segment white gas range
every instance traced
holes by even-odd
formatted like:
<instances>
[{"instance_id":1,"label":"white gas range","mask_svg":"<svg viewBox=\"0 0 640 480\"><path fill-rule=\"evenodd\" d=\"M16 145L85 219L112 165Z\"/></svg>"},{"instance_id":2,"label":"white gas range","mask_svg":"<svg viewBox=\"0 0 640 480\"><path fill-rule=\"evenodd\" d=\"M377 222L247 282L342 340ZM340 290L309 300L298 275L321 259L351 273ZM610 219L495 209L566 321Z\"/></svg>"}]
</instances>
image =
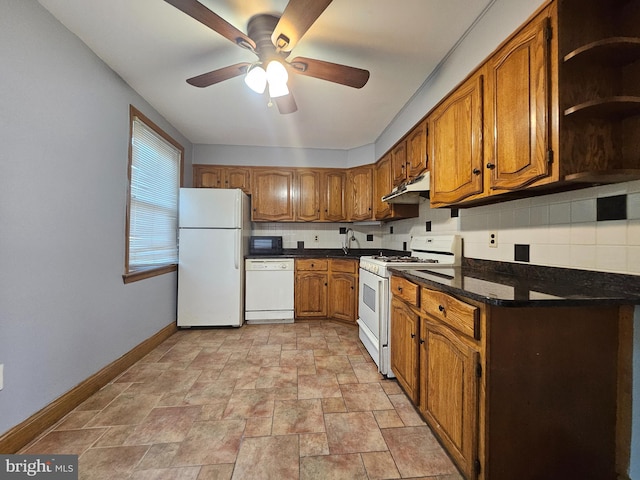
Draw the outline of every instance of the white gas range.
<instances>
[{"instance_id":1,"label":"white gas range","mask_svg":"<svg viewBox=\"0 0 640 480\"><path fill-rule=\"evenodd\" d=\"M366 256L360 257L359 285L359 317L357 322L359 326L359 337L378 366L379 371L388 377L395 377L390 367L390 292L389 279L391 275L389 267L407 269L459 267L462 255L462 238L456 235L440 235L438 236L417 236L412 238L410 244L411 256Z\"/></svg>"}]
</instances>

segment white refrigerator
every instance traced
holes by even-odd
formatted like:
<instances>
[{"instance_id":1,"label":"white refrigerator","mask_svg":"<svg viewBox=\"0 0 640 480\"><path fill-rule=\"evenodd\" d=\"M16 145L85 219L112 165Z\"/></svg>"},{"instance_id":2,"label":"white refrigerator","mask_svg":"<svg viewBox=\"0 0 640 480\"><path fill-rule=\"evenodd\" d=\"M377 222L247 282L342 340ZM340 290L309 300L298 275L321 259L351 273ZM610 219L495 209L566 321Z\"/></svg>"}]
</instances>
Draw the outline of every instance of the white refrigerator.
<instances>
[{"instance_id":1,"label":"white refrigerator","mask_svg":"<svg viewBox=\"0 0 640 480\"><path fill-rule=\"evenodd\" d=\"M181 188L179 200L179 244L177 320L178 327L207 326L241 326L244 319L244 257L247 250L250 231L250 211L248 195L238 189Z\"/></svg>"}]
</instances>

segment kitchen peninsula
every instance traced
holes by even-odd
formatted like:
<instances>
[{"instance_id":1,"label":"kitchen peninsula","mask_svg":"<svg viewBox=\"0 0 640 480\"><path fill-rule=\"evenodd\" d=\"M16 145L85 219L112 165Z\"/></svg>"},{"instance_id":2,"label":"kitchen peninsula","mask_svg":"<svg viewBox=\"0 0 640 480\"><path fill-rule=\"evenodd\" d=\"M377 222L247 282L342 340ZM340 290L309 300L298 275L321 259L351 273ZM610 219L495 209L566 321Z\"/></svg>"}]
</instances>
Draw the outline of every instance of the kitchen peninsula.
<instances>
[{"instance_id":1,"label":"kitchen peninsula","mask_svg":"<svg viewBox=\"0 0 640 480\"><path fill-rule=\"evenodd\" d=\"M629 452L631 353L631 325L634 305L640 304L640 281L639 277L517 264L465 259L461 267L448 269L392 270L392 340L392 366L400 383L466 476L470 478L489 478L493 480L551 478L615 479L617 473L625 470ZM407 298L406 291L416 291L416 295Z\"/></svg>"}]
</instances>

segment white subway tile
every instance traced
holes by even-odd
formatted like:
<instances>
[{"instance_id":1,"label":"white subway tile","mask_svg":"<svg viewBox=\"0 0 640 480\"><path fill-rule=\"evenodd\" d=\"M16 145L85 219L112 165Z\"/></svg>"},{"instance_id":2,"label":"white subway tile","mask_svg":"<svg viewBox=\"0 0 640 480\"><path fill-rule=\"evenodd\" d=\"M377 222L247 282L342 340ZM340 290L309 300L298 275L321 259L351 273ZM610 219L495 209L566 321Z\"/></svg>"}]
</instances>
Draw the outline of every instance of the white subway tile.
<instances>
[{"instance_id":1,"label":"white subway tile","mask_svg":"<svg viewBox=\"0 0 640 480\"><path fill-rule=\"evenodd\" d=\"M627 226L627 242L626 240L627 245L631 245L635 246L640 245L640 220L629 220Z\"/></svg>"},{"instance_id":2,"label":"white subway tile","mask_svg":"<svg viewBox=\"0 0 640 480\"><path fill-rule=\"evenodd\" d=\"M596 229L596 243L599 245L625 245L627 238L627 220L617 220L615 221L607 221L597 222Z\"/></svg>"},{"instance_id":3,"label":"white subway tile","mask_svg":"<svg viewBox=\"0 0 640 480\"><path fill-rule=\"evenodd\" d=\"M582 223L572 224L570 227L570 243L573 245L594 245L596 242L596 222L590 222L588 223Z\"/></svg>"},{"instance_id":4,"label":"white subway tile","mask_svg":"<svg viewBox=\"0 0 640 480\"><path fill-rule=\"evenodd\" d=\"M571 204L567 202L565 203L555 203L549 205L549 224L566 224L570 223L571 217Z\"/></svg>"},{"instance_id":5,"label":"white subway tile","mask_svg":"<svg viewBox=\"0 0 640 480\"><path fill-rule=\"evenodd\" d=\"M640 193L632 193L627 196L627 219L640 219Z\"/></svg>"},{"instance_id":6,"label":"white subway tile","mask_svg":"<svg viewBox=\"0 0 640 480\"><path fill-rule=\"evenodd\" d=\"M640 246L627 246L627 272L631 274L640 274Z\"/></svg>"},{"instance_id":7,"label":"white subway tile","mask_svg":"<svg viewBox=\"0 0 640 480\"><path fill-rule=\"evenodd\" d=\"M579 200L571 202L571 223L587 222L591 222L596 221L597 217L596 210L596 198L587 199Z\"/></svg>"},{"instance_id":8,"label":"white subway tile","mask_svg":"<svg viewBox=\"0 0 640 480\"><path fill-rule=\"evenodd\" d=\"M571 250L571 266L575 268L584 269L593 269L596 265L596 245L572 245Z\"/></svg>"},{"instance_id":9,"label":"white subway tile","mask_svg":"<svg viewBox=\"0 0 640 480\"><path fill-rule=\"evenodd\" d=\"M549 224L549 204L542 205L532 206L530 210L530 223L532 226L545 225Z\"/></svg>"},{"instance_id":10,"label":"white subway tile","mask_svg":"<svg viewBox=\"0 0 640 480\"><path fill-rule=\"evenodd\" d=\"M622 246L596 245L596 269L600 271L615 272L627 272L627 246Z\"/></svg>"}]
</instances>

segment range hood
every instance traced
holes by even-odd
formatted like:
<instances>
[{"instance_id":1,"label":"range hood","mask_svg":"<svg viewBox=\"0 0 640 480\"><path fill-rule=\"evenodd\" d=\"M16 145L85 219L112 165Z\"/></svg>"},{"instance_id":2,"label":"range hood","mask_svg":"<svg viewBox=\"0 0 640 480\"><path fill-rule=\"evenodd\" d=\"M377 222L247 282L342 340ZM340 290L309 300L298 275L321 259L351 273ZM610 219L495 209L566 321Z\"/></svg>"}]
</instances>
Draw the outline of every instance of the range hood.
<instances>
[{"instance_id":1,"label":"range hood","mask_svg":"<svg viewBox=\"0 0 640 480\"><path fill-rule=\"evenodd\" d=\"M415 178L396 187L388 194L383 196L381 200L388 203L407 204L415 204L420 203L420 198L429 198L430 180L430 172L426 171Z\"/></svg>"}]
</instances>

